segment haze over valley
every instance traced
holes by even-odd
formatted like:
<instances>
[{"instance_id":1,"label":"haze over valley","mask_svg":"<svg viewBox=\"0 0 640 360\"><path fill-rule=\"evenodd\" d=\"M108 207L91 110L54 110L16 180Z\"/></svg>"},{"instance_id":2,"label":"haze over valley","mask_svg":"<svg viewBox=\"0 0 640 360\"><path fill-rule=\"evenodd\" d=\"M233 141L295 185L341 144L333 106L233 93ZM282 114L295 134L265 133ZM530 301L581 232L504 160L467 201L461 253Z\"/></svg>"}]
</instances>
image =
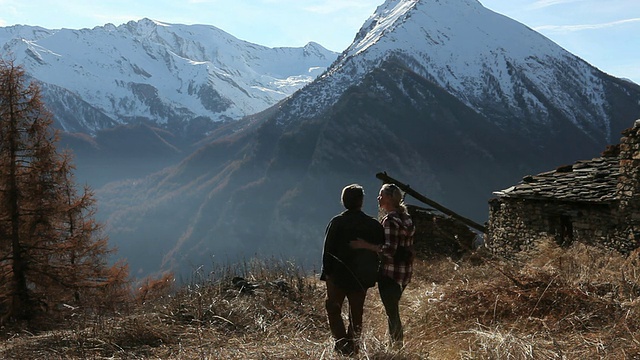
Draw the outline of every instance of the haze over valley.
<instances>
[{"instance_id":1,"label":"haze over valley","mask_svg":"<svg viewBox=\"0 0 640 360\"><path fill-rule=\"evenodd\" d=\"M270 48L240 40L212 26L169 24L147 19L83 30L51 30L30 26L0 27L0 44L42 87L43 98L54 115L57 127L63 131L61 145L75 151L78 179L97 189L99 216L106 224L110 240L130 264L134 276L170 269L184 275L200 267L258 255L294 258L312 268L319 263L324 227L331 216L341 211L338 194L344 185L356 182L366 186L365 212L375 215L376 172L385 171L418 191L477 222L485 222L491 193L517 183L522 177L599 155L608 144L618 143L620 132L640 117L640 85L608 75L524 25L489 10L475 0L388 0L380 5L341 54L312 42L301 48Z\"/></svg>"}]
</instances>

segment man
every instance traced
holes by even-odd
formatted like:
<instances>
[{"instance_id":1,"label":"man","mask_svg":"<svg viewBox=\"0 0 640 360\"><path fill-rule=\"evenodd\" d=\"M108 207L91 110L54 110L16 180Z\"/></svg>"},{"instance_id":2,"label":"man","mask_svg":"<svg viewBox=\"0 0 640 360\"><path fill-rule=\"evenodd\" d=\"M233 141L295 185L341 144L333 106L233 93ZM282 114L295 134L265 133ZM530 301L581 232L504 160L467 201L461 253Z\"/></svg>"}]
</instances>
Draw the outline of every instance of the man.
<instances>
[{"instance_id":1,"label":"man","mask_svg":"<svg viewBox=\"0 0 640 360\"><path fill-rule=\"evenodd\" d=\"M362 330L362 322L363 310L367 289L375 285L378 271L379 259L376 253L362 249L354 249L349 246L350 242L360 238L376 246L384 244L384 231L381 224L375 219L362 212L364 193L363 187L357 184L347 185L342 191L341 201L346 210L340 214L332 218L327 227L325 234L321 279L326 282L327 290L326 309L332 335L335 340L335 350L345 355L354 354L358 351L357 342ZM346 296L349 306L349 326L346 330L342 317L342 307Z\"/></svg>"}]
</instances>

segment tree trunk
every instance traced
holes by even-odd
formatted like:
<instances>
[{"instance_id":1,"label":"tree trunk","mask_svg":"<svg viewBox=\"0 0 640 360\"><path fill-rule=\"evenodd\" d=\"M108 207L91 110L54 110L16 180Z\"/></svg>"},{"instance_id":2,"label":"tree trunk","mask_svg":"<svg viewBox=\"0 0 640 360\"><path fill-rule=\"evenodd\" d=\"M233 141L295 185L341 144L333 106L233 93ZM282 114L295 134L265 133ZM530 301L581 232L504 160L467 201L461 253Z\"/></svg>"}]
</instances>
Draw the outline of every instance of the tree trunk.
<instances>
[{"instance_id":1,"label":"tree trunk","mask_svg":"<svg viewBox=\"0 0 640 360\"><path fill-rule=\"evenodd\" d=\"M9 113L9 132L8 137L10 158L9 167L8 190L8 197L10 210L11 232L12 260L13 284L13 293L9 317L25 319L28 315L28 310L29 297L26 278L27 265L23 255L22 243L20 236L20 225L21 220L20 215L19 192L17 183L18 169L17 157L18 151L17 146L17 142L20 136L17 125L18 121L16 114L16 105L15 101L8 101ZM18 98L17 81L12 78L13 72L10 72L10 75L7 98L12 100Z\"/></svg>"}]
</instances>

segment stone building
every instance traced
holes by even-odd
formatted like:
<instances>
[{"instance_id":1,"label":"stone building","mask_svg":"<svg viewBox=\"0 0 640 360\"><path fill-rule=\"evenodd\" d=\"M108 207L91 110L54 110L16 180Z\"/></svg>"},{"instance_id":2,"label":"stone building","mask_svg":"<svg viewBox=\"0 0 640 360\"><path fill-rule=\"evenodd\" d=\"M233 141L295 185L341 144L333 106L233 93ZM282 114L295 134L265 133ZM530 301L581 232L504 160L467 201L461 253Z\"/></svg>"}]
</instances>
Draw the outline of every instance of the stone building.
<instances>
[{"instance_id":1,"label":"stone building","mask_svg":"<svg viewBox=\"0 0 640 360\"><path fill-rule=\"evenodd\" d=\"M443 256L449 257L455 260L460 258L471 251L474 247L474 240L478 237L478 232L453 218L442 214L437 211L412 205L407 205L408 209L416 228L415 238L414 236L416 250L423 258L427 258Z\"/></svg>"},{"instance_id":2,"label":"stone building","mask_svg":"<svg viewBox=\"0 0 640 360\"><path fill-rule=\"evenodd\" d=\"M560 246L568 245L575 241L602 246L627 253L640 245L640 120L636 120L633 127L624 131L620 143L607 149L600 157L560 167L555 170L524 178L520 183L507 189L495 192L496 197L489 201L490 210L486 236L486 246L493 252L505 255L518 251L530 249L541 239L554 239Z\"/></svg>"}]
</instances>

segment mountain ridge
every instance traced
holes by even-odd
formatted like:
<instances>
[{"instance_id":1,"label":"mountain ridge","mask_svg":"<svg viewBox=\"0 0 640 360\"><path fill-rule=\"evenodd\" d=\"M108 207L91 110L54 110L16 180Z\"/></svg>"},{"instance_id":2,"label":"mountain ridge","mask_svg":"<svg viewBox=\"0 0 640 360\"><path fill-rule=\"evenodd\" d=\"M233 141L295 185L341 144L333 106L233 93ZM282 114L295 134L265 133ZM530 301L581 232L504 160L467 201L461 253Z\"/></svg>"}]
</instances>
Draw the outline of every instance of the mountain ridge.
<instances>
[{"instance_id":1,"label":"mountain ridge","mask_svg":"<svg viewBox=\"0 0 640 360\"><path fill-rule=\"evenodd\" d=\"M602 72L573 55L535 31L504 16L485 8L476 0L444 2L438 1L409 1L389 0L379 7L376 13L367 20L352 44L340 56L334 66L321 77L333 77L336 88L331 93L338 94L355 79L361 78L369 68L377 66L389 56L404 56L408 58L407 64L414 71L432 80L465 101L467 105L481 112L487 107L495 113L520 111L522 116L527 113L541 121L548 116L548 112L558 110L574 121L585 119L598 127L601 141L612 142L617 134L609 126L610 120L602 106L596 103L587 103L590 109L584 109L580 106L569 109L563 107L575 102L576 97L602 97L604 92L601 77ZM555 100L547 84L559 84L572 76L579 77L576 81L576 88L585 89L585 94L576 94L566 91L562 94L565 98ZM580 67L569 74L565 74L566 69L557 67L568 60L575 62L574 67ZM425 42L418 46L411 44L411 38L424 36ZM536 92L528 91L519 94L520 89L530 87L531 81L535 81ZM410 16L422 16L421 21L406 22ZM335 78L341 73L349 74L346 79ZM550 104L540 104L540 97L548 100ZM519 78L513 78L512 73L521 73ZM355 56L367 52L367 56ZM507 120L497 118L498 123ZM586 126L584 121L578 126Z\"/></svg>"},{"instance_id":2,"label":"mountain ridge","mask_svg":"<svg viewBox=\"0 0 640 360\"><path fill-rule=\"evenodd\" d=\"M69 132L82 132L93 134L97 131L120 124L145 122L177 132L192 118L206 118L211 123L234 120L261 111L283 99L312 80L334 61L336 54L312 42L300 48L288 47L270 48L240 40L213 26L169 24L144 18L117 26L110 24L89 29L73 30L69 29L49 30L38 27L20 26L0 28L0 44L4 52L11 53L17 63L22 64L29 75L43 85L43 97L53 113L58 127ZM67 107L70 100L83 106L82 115L73 116L74 107ZM84 122L86 118L106 118L100 121Z\"/></svg>"},{"instance_id":3,"label":"mountain ridge","mask_svg":"<svg viewBox=\"0 0 640 360\"><path fill-rule=\"evenodd\" d=\"M98 192L110 237L129 259L133 273L141 274L161 270L175 270L184 274L213 262L231 262L254 256L293 257L312 267L320 258L324 227L331 216L340 211L339 190L349 183L361 183L366 189L365 211L373 215L377 210L372 196L380 185L374 174L385 171L418 191L466 217L482 222L488 214L487 202L494 190L508 187L525 175L597 155L640 115L640 86L604 74L529 28L486 9L474 0L389 0L380 6L359 32L352 45L321 76L271 107L237 121L221 123L197 144L201 146L177 164L145 178L109 184ZM507 33L511 41L502 41Z\"/></svg>"}]
</instances>

